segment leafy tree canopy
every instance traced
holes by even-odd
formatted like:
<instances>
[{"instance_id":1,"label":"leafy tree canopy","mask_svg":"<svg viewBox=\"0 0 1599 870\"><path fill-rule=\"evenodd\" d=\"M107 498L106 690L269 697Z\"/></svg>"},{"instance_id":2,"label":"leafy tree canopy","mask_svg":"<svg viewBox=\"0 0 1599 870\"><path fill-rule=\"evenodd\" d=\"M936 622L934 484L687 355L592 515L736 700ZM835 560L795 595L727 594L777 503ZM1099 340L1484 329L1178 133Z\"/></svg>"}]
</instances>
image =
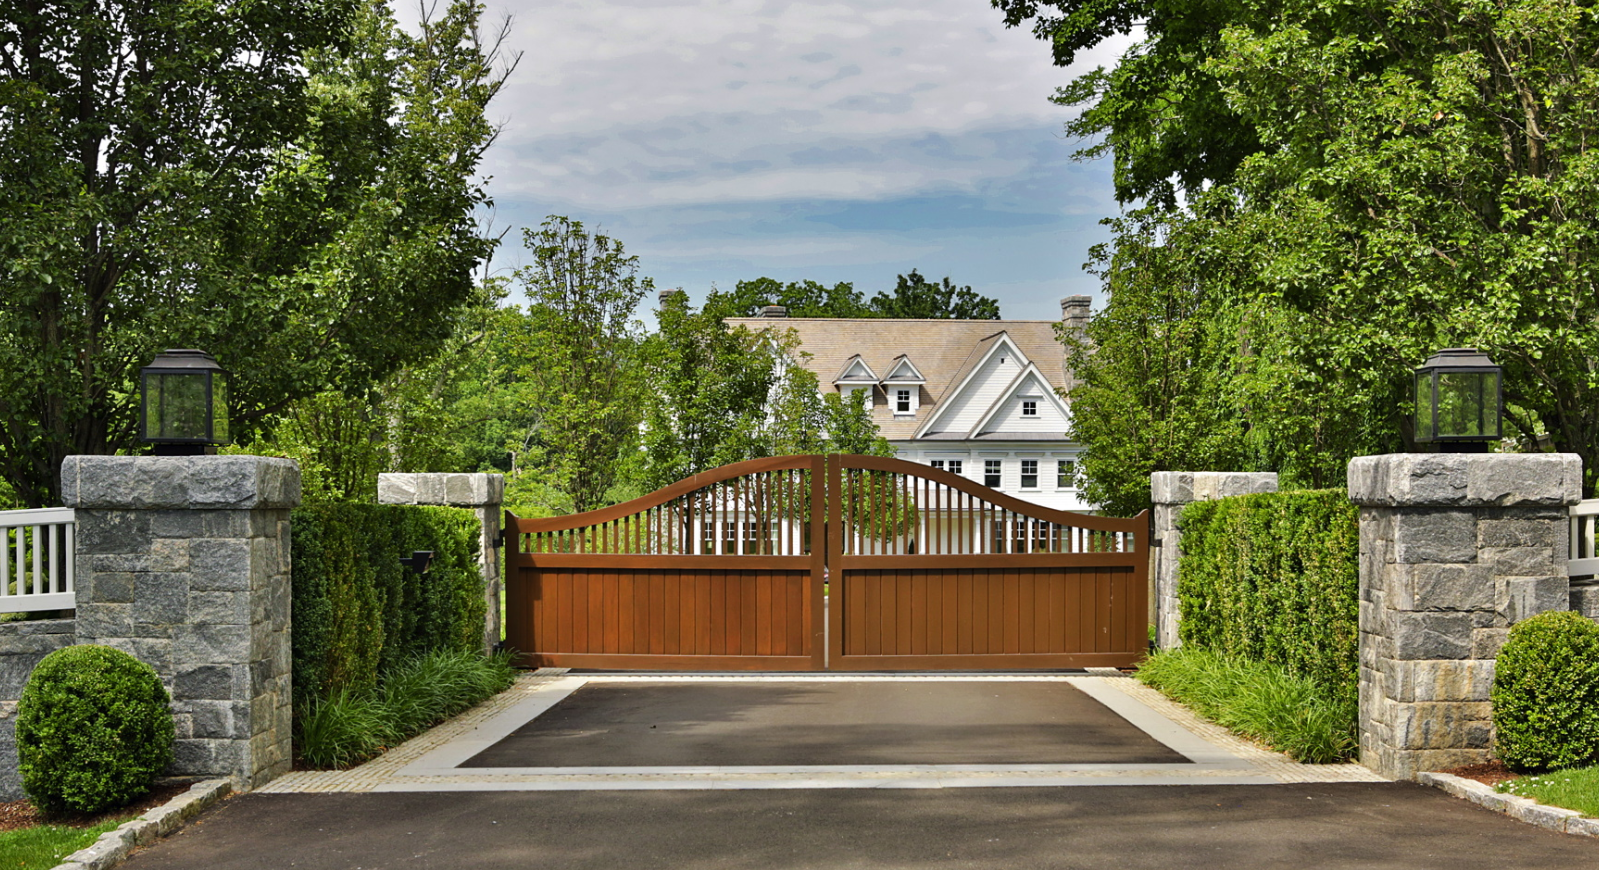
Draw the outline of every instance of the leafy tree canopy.
<instances>
[{"instance_id":1,"label":"leafy tree canopy","mask_svg":"<svg viewBox=\"0 0 1599 870\"><path fill-rule=\"evenodd\" d=\"M892 295L880 292L871 299L870 306L878 316L897 318L940 319L1000 319L998 300L977 294L970 286L956 287L948 276L939 283L929 282L914 269L907 275L899 275Z\"/></svg>"},{"instance_id":2,"label":"leafy tree canopy","mask_svg":"<svg viewBox=\"0 0 1599 870\"><path fill-rule=\"evenodd\" d=\"M1307 483L1334 484L1349 457L1378 450L1412 449L1410 372L1433 351L1446 346L1477 345L1506 367L1507 423L1521 449L1553 448L1582 456L1588 494L1599 478L1599 296L1599 159L1591 144L1599 140L1599 12L1573 0L1501 0L1497 2L1362 0L1349 5L1302 2L1243 8L1220 22L1214 45L1190 61L1261 145L1180 207L1167 206L1117 230L1117 253L1105 261L1112 302L1091 334L1107 365L1173 349L1169 331L1147 326L1173 323L1169 299L1190 307L1222 350L1182 350L1181 359L1212 374L1208 397L1245 433L1248 451L1223 461L1274 469ZM1171 422L1210 432L1202 413L1175 408ZM1119 289L1148 282L1163 286L1160 292L1115 299ZM1077 407L1078 425L1090 426L1091 402Z\"/></svg>"},{"instance_id":3,"label":"leafy tree canopy","mask_svg":"<svg viewBox=\"0 0 1599 870\"><path fill-rule=\"evenodd\" d=\"M946 276L941 283L928 282L916 269L906 275L899 275L892 293L879 292L868 301L848 282L828 287L809 280L785 284L768 277L739 282L733 292L718 296L715 304L730 317L756 316L765 305L783 305L791 317L848 318L999 319L998 300L975 293L970 286L958 287Z\"/></svg>"},{"instance_id":4,"label":"leafy tree canopy","mask_svg":"<svg viewBox=\"0 0 1599 870\"><path fill-rule=\"evenodd\" d=\"M271 3L98 0L13 4L0 20L0 397L0 472L26 505L55 503L60 462L69 453L109 453L137 448L135 371L165 347L205 347L232 371L230 402L235 429L245 435L298 398L331 389L359 391L439 348L452 332L451 314L472 291L471 272L492 246L476 232L472 211L486 200L475 168L494 133L483 112L504 78L478 31L479 7L457 0L411 35L398 28L383 0Z\"/></svg>"}]
</instances>

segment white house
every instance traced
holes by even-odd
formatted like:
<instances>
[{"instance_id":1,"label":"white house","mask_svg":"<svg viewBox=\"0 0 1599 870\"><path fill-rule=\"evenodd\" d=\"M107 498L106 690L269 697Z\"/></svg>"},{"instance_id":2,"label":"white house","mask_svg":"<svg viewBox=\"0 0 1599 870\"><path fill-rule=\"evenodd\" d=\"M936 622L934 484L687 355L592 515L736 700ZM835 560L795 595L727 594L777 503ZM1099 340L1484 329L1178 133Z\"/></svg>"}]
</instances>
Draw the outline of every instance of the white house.
<instances>
[{"instance_id":1,"label":"white house","mask_svg":"<svg viewBox=\"0 0 1599 870\"><path fill-rule=\"evenodd\" d=\"M776 328L794 331L806 356L797 362L815 373L824 391L864 392L873 418L900 458L942 468L1017 497L1055 509L1090 510L1078 495L1075 466L1081 447L1065 438L1071 411L1059 393L1070 385L1054 321L789 318L780 306L768 306L759 317L727 320L757 331ZM1080 329L1088 320L1090 300L1086 295L1062 299L1063 321L1069 329Z\"/></svg>"}]
</instances>

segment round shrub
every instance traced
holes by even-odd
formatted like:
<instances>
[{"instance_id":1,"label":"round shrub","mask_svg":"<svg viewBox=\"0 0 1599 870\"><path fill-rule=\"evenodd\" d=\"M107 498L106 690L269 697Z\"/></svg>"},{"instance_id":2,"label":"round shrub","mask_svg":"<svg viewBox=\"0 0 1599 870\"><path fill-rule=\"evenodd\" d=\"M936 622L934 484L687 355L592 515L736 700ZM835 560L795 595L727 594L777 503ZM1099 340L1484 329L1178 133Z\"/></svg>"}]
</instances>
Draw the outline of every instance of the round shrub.
<instances>
[{"instance_id":1,"label":"round shrub","mask_svg":"<svg viewBox=\"0 0 1599 870\"><path fill-rule=\"evenodd\" d=\"M1579 766L1599 758L1599 625L1576 612L1545 612L1514 625L1497 659L1491 698L1496 735L1496 753L1506 765L1516 770L1543 770Z\"/></svg>"},{"instance_id":2,"label":"round shrub","mask_svg":"<svg viewBox=\"0 0 1599 870\"><path fill-rule=\"evenodd\" d=\"M79 645L60 649L46 656L34 669L18 701L15 735L23 788L41 810L54 813L66 811L95 812L127 803L148 791L156 777L172 760L174 729L168 694L154 670L126 653L105 646Z\"/></svg>"}]
</instances>

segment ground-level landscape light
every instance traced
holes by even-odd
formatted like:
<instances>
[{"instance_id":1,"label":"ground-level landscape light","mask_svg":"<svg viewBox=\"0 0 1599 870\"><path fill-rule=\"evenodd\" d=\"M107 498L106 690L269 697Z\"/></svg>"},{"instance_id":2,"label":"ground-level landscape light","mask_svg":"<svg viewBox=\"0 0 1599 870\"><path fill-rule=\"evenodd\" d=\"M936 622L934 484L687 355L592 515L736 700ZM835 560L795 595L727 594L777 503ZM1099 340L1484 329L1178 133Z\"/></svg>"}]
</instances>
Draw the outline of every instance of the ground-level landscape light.
<instances>
[{"instance_id":1,"label":"ground-level landscape light","mask_svg":"<svg viewBox=\"0 0 1599 870\"><path fill-rule=\"evenodd\" d=\"M1452 348L1438 351L1415 372L1416 442L1424 444L1436 444L1439 452L1487 452L1488 444L1502 438L1503 386L1502 368L1483 353L1473 348Z\"/></svg>"},{"instance_id":2,"label":"ground-level landscape light","mask_svg":"<svg viewBox=\"0 0 1599 870\"><path fill-rule=\"evenodd\" d=\"M227 373L208 352L191 349L168 349L157 356L151 364L141 369L140 440L153 444L155 455L199 455L215 452L216 446L228 443Z\"/></svg>"}]
</instances>

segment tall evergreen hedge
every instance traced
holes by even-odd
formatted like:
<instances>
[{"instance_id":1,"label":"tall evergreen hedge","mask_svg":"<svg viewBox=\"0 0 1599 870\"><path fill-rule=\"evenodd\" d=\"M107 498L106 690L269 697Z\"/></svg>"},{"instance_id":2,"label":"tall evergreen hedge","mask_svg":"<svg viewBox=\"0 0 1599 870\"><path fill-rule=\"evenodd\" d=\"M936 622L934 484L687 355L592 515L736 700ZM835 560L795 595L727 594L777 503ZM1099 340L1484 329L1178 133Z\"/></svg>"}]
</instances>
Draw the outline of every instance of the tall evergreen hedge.
<instances>
[{"instance_id":1,"label":"tall evergreen hedge","mask_svg":"<svg viewBox=\"0 0 1599 870\"><path fill-rule=\"evenodd\" d=\"M1329 489L1238 496L1190 504L1179 517L1182 556L1179 563L1180 635L1183 644L1276 665L1325 685L1341 703L1355 704L1358 685L1358 512L1343 490Z\"/></svg>"},{"instance_id":2,"label":"tall evergreen hedge","mask_svg":"<svg viewBox=\"0 0 1599 870\"><path fill-rule=\"evenodd\" d=\"M470 650L480 646L485 615L484 581L477 563L480 529L474 513L464 508L358 504L337 504L296 509L292 515L292 613L293 686L296 708L341 689L364 691L375 688L379 675L410 656L439 649ZM427 573L419 576L398 562L419 549L436 553Z\"/></svg>"}]
</instances>

